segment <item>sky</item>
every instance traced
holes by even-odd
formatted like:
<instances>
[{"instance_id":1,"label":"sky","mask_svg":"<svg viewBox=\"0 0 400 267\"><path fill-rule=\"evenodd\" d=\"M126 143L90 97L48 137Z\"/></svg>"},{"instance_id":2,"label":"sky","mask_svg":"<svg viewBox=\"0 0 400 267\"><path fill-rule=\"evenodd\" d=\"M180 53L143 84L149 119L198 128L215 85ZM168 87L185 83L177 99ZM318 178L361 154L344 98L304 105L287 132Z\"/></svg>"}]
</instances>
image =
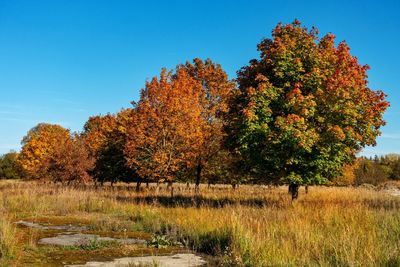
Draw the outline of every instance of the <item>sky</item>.
<instances>
[{"instance_id":1,"label":"sky","mask_svg":"<svg viewBox=\"0 0 400 267\"><path fill-rule=\"evenodd\" d=\"M390 153L400 153L400 67L400 1L252 1L190 1L56 0L42 1L0 0L0 154L20 149L20 141L30 128L41 122L54 123L79 132L88 118L93 115L118 112L122 108L131 107L131 101L138 100L140 90L146 81L159 74L162 67L171 68L194 58L209 58L222 65L231 78L235 78L237 70L248 63L250 59L259 57L255 46L264 38L271 37L271 31L278 22L290 23L297 17L306 27L316 26L322 35L332 31L338 41L345 40L350 46L352 55L358 56L360 63L370 65L369 80L371 89L382 89L387 95L391 105L385 115L387 125L382 128L382 136L377 139L377 146L365 148L362 154L368 156Z\"/></svg>"}]
</instances>

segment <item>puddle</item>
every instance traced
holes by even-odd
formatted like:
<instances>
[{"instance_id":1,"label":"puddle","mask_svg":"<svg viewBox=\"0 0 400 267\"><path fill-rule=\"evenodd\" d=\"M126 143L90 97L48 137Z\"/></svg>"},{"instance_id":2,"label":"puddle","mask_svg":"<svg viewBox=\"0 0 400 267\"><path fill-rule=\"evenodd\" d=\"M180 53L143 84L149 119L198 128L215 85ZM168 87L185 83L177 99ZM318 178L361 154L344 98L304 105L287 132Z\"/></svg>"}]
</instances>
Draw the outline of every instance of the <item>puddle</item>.
<instances>
[{"instance_id":1,"label":"puddle","mask_svg":"<svg viewBox=\"0 0 400 267\"><path fill-rule=\"evenodd\" d=\"M122 244L128 245L137 244L144 245L147 243L146 240L141 239L129 238L122 238L102 237L98 235L93 234L71 233L63 233L53 237L42 238L37 243L45 245L68 246L90 245L93 242L116 242Z\"/></svg>"},{"instance_id":2,"label":"puddle","mask_svg":"<svg viewBox=\"0 0 400 267\"><path fill-rule=\"evenodd\" d=\"M88 262L83 265L67 265L64 267L114 267L137 266L149 266L172 267L189 267L204 266L207 262L202 259L201 257L194 254L189 253L187 254L178 254L167 256L157 256L135 257L129 257L114 259L113 261L101 262Z\"/></svg>"}]
</instances>

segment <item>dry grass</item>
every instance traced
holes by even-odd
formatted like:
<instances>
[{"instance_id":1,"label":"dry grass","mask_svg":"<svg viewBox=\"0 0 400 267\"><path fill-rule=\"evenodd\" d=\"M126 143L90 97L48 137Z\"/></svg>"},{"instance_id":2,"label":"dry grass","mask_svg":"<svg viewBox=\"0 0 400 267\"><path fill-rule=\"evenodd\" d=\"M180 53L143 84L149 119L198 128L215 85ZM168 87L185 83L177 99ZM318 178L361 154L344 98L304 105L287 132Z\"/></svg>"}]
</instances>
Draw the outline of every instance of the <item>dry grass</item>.
<instances>
[{"instance_id":1,"label":"dry grass","mask_svg":"<svg viewBox=\"0 0 400 267\"><path fill-rule=\"evenodd\" d=\"M16 243L15 235L16 231L15 227L8 218L7 213L4 212L4 209L0 203L0 266L5 266L9 265L11 261L15 258L17 248ZM1 198L1 192L0 195Z\"/></svg>"},{"instance_id":2,"label":"dry grass","mask_svg":"<svg viewBox=\"0 0 400 267\"><path fill-rule=\"evenodd\" d=\"M196 196L183 185L175 186L173 199L166 189L156 190L153 184L148 190L137 194L131 187L121 186L112 189L108 187L96 190L92 187L80 188L67 188L59 186L30 183L9 183L5 185L0 184L0 210L4 215L0 221L1 235L7 237L0 239L1 250L9 260L14 258L14 263L22 262L26 255L14 245L22 240L12 240L14 228L9 221L25 218L48 221L61 224L67 222L90 224L95 231L163 233L182 242L199 252L216 255L223 259L218 263L231 266L400 266L400 199L379 192L364 189L315 187L306 195L302 192L298 201L292 204L285 188L269 188L257 186L243 186L235 191L226 186L217 186L210 189L202 188L201 194Z\"/></svg>"}]
</instances>

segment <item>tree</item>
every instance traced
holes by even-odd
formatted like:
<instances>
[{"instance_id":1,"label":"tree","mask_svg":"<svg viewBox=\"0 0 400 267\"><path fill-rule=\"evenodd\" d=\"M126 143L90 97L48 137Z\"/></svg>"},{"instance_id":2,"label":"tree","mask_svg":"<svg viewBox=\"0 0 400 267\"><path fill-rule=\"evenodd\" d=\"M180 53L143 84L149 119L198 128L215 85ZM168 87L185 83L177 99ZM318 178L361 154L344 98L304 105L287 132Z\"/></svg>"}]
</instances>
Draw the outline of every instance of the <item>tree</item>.
<instances>
[{"instance_id":1,"label":"tree","mask_svg":"<svg viewBox=\"0 0 400 267\"><path fill-rule=\"evenodd\" d=\"M86 183L92 180L89 174L90 171L93 167L93 159L90 155L88 150L79 136L75 134L75 135L68 139L61 141L59 145L55 149L50 156L47 164L46 171L47 176L50 177L53 182L69 183Z\"/></svg>"},{"instance_id":2,"label":"tree","mask_svg":"<svg viewBox=\"0 0 400 267\"><path fill-rule=\"evenodd\" d=\"M345 186L354 185L356 182L356 171L359 167L359 166L362 161L362 159L357 159L354 163L350 164L345 164L340 175L334 178L333 179L332 181L334 185Z\"/></svg>"},{"instance_id":3,"label":"tree","mask_svg":"<svg viewBox=\"0 0 400 267\"><path fill-rule=\"evenodd\" d=\"M222 161L226 154L223 150L221 145L224 133L222 130L223 123L222 116L227 110L227 100L230 94L235 87L235 83L229 80L226 73L219 64L215 64L212 60L208 59L204 61L195 57L193 63L187 62L183 65L179 65L176 69L183 69L193 78L201 84L203 91L200 101L202 110L201 114L204 121L202 124L202 140L199 140L198 150L196 153L195 165L196 177L196 188L198 189L204 171L208 176L211 179L221 171L219 167L212 163ZM218 156L221 160L217 160Z\"/></svg>"},{"instance_id":4,"label":"tree","mask_svg":"<svg viewBox=\"0 0 400 267\"><path fill-rule=\"evenodd\" d=\"M18 163L23 169L29 177L38 179L46 177L48 165L50 159L55 151L59 148L60 144L63 144L70 139L70 131L58 125L40 123L29 131L22 141L22 148L18 159Z\"/></svg>"},{"instance_id":5,"label":"tree","mask_svg":"<svg viewBox=\"0 0 400 267\"><path fill-rule=\"evenodd\" d=\"M261 58L251 60L248 66L243 67L238 73L239 90L236 91L230 101L225 130L228 136L225 141L226 146L234 153L240 156L251 166L254 173L262 177L266 181L289 183L293 199L297 196L299 186L303 184L322 184L339 175L344 164L351 163L355 158L355 153L367 145L375 145L375 139L380 133L380 128L384 123L382 116L389 104L382 91L373 91L368 87L367 74L368 66L359 64L356 58L350 54L348 46L344 41L335 46L333 34L328 34L322 38L318 38L318 32L314 27L310 30L303 28L298 20L286 25L280 24L273 30L272 39L265 39L257 46Z\"/></svg>"},{"instance_id":6,"label":"tree","mask_svg":"<svg viewBox=\"0 0 400 267\"><path fill-rule=\"evenodd\" d=\"M24 177L24 173L21 167L18 163L17 161L18 157L18 153L14 152L10 152L0 157L0 179L19 179Z\"/></svg>"},{"instance_id":7,"label":"tree","mask_svg":"<svg viewBox=\"0 0 400 267\"><path fill-rule=\"evenodd\" d=\"M142 90L139 102L134 103L134 111L127 132L128 139L125 146L125 154L129 166L137 171L140 176L150 180L161 181L165 180L172 182L178 171L184 168L191 168L195 162L196 152L203 140L202 131L203 126L201 101L203 92L200 82L194 79L183 69L178 69L174 74L163 69L159 79L155 76Z\"/></svg>"},{"instance_id":8,"label":"tree","mask_svg":"<svg viewBox=\"0 0 400 267\"><path fill-rule=\"evenodd\" d=\"M366 184L370 184L377 185L385 181L389 178L389 176L386 169L377 162L366 159L361 159L357 169L355 171L355 177L356 175L355 184L357 185Z\"/></svg>"},{"instance_id":9,"label":"tree","mask_svg":"<svg viewBox=\"0 0 400 267\"><path fill-rule=\"evenodd\" d=\"M394 162L393 162L391 175L390 178L394 180L400 180L400 159L398 159Z\"/></svg>"},{"instance_id":10,"label":"tree","mask_svg":"<svg viewBox=\"0 0 400 267\"><path fill-rule=\"evenodd\" d=\"M84 126L82 135L83 139L89 150L91 155L95 157L101 148L106 143L109 138L110 133L112 133L117 127L117 121L115 116L111 114L108 114L104 116L99 115L90 117Z\"/></svg>"},{"instance_id":11,"label":"tree","mask_svg":"<svg viewBox=\"0 0 400 267\"><path fill-rule=\"evenodd\" d=\"M124 148L126 140L126 129L129 122L130 116L133 111L130 109L124 109L116 115L108 114L104 116L92 116L84 126L84 132L81 134L83 139L89 149L91 155L95 160L95 164L92 173L96 181L100 182L102 184L108 180L112 184L118 181L129 182L136 180L139 178L134 170L128 167L127 164L124 153Z\"/></svg>"},{"instance_id":12,"label":"tree","mask_svg":"<svg viewBox=\"0 0 400 267\"><path fill-rule=\"evenodd\" d=\"M398 180L400 177L400 155L396 154L386 154L388 155L381 156L378 161L381 166L389 176L389 179Z\"/></svg>"}]
</instances>

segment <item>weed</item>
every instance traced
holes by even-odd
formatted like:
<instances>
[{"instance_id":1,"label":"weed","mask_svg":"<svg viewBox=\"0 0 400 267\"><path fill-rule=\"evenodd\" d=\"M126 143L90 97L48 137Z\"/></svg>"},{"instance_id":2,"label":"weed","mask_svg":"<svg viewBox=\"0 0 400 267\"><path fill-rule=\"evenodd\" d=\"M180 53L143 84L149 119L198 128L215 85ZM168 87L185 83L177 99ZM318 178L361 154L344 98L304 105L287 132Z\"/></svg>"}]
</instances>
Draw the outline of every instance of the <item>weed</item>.
<instances>
[{"instance_id":1,"label":"weed","mask_svg":"<svg viewBox=\"0 0 400 267\"><path fill-rule=\"evenodd\" d=\"M161 235L155 234L152 238L148 243L149 248L150 247L159 248L165 248L173 246L178 247L182 247L183 245L181 242L175 241L165 235Z\"/></svg>"}]
</instances>

